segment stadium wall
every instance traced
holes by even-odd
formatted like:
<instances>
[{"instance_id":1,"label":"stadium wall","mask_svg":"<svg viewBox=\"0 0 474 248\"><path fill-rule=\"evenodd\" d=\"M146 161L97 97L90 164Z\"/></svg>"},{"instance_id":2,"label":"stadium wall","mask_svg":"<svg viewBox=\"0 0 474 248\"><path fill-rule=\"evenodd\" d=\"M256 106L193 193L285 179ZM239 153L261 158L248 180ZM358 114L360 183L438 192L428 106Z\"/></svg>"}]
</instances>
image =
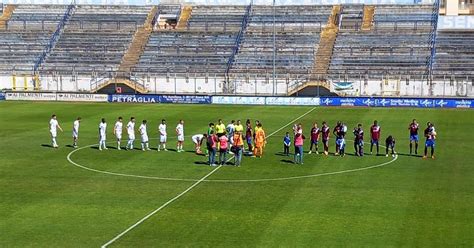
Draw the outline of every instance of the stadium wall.
<instances>
[{"instance_id":1,"label":"stadium wall","mask_svg":"<svg viewBox=\"0 0 474 248\"><path fill-rule=\"evenodd\" d=\"M183 77L145 77L141 79L150 93L159 94L191 94L214 95L220 94L282 96L286 96L296 86L293 81L285 79L276 79L275 88L271 78L257 79L250 77L246 79L232 79L229 85L229 89L224 89L225 78L213 76L208 78L202 77L193 77L191 76L187 78ZM375 80L366 82L361 80L346 82L343 80L333 80L330 85L330 91L342 96L385 96L432 97L474 97L473 79L467 79L452 81L448 79L441 81L434 81L430 89L428 82L413 80L408 81L400 80ZM74 77L68 76L42 76L40 89L44 91L73 92L91 92L91 78L78 76ZM22 76L20 75L15 77L16 83L16 89L13 86L13 76L0 76L0 89L14 90L34 90L34 82L32 76ZM314 92L314 96L317 96L317 92ZM339 86L344 83L344 87Z\"/></svg>"},{"instance_id":2,"label":"stadium wall","mask_svg":"<svg viewBox=\"0 0 474 248\"><path fill-rule=\"evenodd\" d=\"M161 94L202 94L211 95L224 94L247 95L273 95L286 96L295 87L295 83L291 80L281 79L277 79L275 88L271 78L261 79L255 79L252 76L246 79L233 79L229 85L230 89L224 89L225 78L213 76L208 78L202 77L193 77L191 76L187 78L183 77L146 77L141 79L150 93ZM431 89L426 81L410 80L411 81L397 80L373 80L365 82L361 80L346 82L342 80L333 80L330 86L330 91L342 96L388 96L429 97L474 97L473 79L465 78L467 79L452 81L448 79L440 81L433 81ZM91 78L78 76L74 77L68 76L42 76L40 89L44 91L73 92L91 92ZM23 76L19 75L15 77L16 83L16 90L34 90L34 82L32 76ZM0 76L0 89L13 90L13 76ZM339 86L344 83L344 87Z\"/></svg>"}]
</instances>

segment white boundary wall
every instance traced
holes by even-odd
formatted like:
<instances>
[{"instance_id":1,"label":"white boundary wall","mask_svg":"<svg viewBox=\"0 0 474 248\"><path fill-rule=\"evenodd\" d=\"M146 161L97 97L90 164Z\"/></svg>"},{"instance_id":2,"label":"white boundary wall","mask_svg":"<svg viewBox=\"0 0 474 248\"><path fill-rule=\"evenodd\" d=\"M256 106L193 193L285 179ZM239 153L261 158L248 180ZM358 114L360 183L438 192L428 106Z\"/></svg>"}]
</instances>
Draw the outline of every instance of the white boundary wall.
<instances>
[{"instance_id":1,"label":"white boundary wall","mask_svg":"<svg viewBox=\"0 0 474 248\"><path fill-rule=\"evenodd\" d=\"M426 81L425 82L410 80L409 82L396 80L388 80L384 83L379 80L368 81L366 84L364 81L352 81L352 89L340 91L337 91L334 84L331 84L331 92L335 92L339 95L352 96L414 96L418 97L441 96L450 97L463 96L474 97L473 79L469 78L462 80L457 80L451 83L449 79L442 81L437 81L433 82L433 91L430 95L430 89ZM184 78L149 77L144 79L146 85L150 93L165 94L224 94L224 77L197 78L192 77ZM286 95L291 89L292 82L284 80L277 80L275 88L272 79L251 79L234 81L229 85L233 92L234 87L240 95ZM78 77L74 78L66 76L56 77L41 77L41 90L46 91L88 92L91 90L90 81L91 79L87 77ZM24 77L16 76L16 90L34 90L33 77L27 77L27 88L24 87ZM12 89L13 84L13 80L12 76L0 76L0 89Z\"/></svg>"}]
</instances>

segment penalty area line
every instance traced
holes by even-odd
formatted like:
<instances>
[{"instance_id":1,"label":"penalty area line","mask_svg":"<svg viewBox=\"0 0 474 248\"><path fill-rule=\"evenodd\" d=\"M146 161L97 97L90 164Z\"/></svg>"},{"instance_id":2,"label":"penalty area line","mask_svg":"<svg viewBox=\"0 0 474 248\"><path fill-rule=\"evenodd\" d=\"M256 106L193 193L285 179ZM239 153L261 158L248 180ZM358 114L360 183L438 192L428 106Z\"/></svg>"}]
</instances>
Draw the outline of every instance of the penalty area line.
<instances>
[{"instance_id":1,"label":"penalty area line","mask_svg":"<svg viewBox=\"0 0 474 248\"><path fill-rule=\"evenodd\" d=\"M206 180L210 176L223 166L220 165L214 169L203 177L197 181L185 190L171 199L156 209L145 216L141 219L113 238L106 243L101 246L101 248L105 248L107 247L122 237L129 232L160 211L176 200L190 191L198 185ZM313 107L313 108L294 119L289 122L275 131L269 134L267 137L268 138L272 136L294 122L302 118L312 112L317 107ZM235 156L233 156L227 160L228 163L231 159Z\"/></svg>"}]
</instances>

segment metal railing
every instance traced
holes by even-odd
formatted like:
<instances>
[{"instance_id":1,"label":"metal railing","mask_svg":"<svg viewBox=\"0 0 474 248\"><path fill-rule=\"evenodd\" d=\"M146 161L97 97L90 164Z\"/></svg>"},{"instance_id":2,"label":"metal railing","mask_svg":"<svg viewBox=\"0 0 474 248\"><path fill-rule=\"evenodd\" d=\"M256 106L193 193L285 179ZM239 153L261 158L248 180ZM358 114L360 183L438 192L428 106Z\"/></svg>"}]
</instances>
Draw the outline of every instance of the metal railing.
<instances>
[{"instance_id":1,"label":"metal railing","mask_svg":"<svg viewBox=\"0 0 474 248\"><path fill-rule=\"evenodd\" d=\"M75 8L75 4L70 4L65 12L65 13L59 24L57 26L56 30L53 34L45 48L43 52L35 63L33 69L33 73L36 74L39 68L46 58L46 57L51 51L52 50L59 39L59 37L64 27L68 21L73 12Z\"/></svg>"},{"instance_id":2,"label":"metal railing","mask_svg":"<svg viewBox=\"0 0 474 248\"><path fill-rule=\"evenodd\" d=\"M392 22L384 21L374 21L373 30L374 32L381 31L385 32L388 31L397 31L401 30L405 31L409 30L416 31L420 30L427 25L422 24L432 23L432 21L428 22L423 20L397 20ZM342 24L341 22L339 27L342 32L347 31L360 31L362 26L362 22L353 22L349 24Z\"/></svg>"},{"instance_id":3,"label":"metal railing","mask_svg":"<svg viewBox=\"0 0 474 248\"><path fill-rule=\"evenodd\" d=\"M430 35L430 47L431 51L429 60L428 69L428 75L429 80L432 80L433 68L433 66L436 54L436 48L437 28L438 18L439 14L440 4L440 0L435 0L434 5L433 3L432 20L432 24L433 26Z\"/></svg>"},{"instance_id":4,"label":"metal railing","mask_svg":"<svg viewBox=\"0 0 474 248\"><path fill-rule=\"evenodd\" d=\"M252 0L249 5L246 7L246 11L242 21L241 28L236 38L235 44L231 55L228 60L225 74L227 75L229 72L231 68L234 61L235 57L239 50L239 48L241 44L242 38L248 25L248 22L251 11L252 5Z\"/></svg>"},{"instance_id":5,"label":"metal railing","mask_svg":"<svg viewBox=\"0 0 474 248\"><path fill-rule=\"evenodd\" d=\"M126 75L124 74L117 73L117 71L110 71L106 72L103 72L94 77L90 80L90 89L91 91L95 91L103 87L108 84L110 80L120 78L131 79L129 80L135 83L135 85L134 89L139 88L145 88L146 82L143 78L143 77L136 73L130 73Z\"/></svg>"},{"instance_id":6,"label":"metal railing","mask_svg":"<svg viewBox=\"0 0 474 248\"><path fill-rule=\"evenodd\" d=\"M107 81L113 78L113 72L105 72L98 74L97 77L93 77L90 81L90 90L93 91L99 88L104 85Z\"/></svg>"}]
</instances>

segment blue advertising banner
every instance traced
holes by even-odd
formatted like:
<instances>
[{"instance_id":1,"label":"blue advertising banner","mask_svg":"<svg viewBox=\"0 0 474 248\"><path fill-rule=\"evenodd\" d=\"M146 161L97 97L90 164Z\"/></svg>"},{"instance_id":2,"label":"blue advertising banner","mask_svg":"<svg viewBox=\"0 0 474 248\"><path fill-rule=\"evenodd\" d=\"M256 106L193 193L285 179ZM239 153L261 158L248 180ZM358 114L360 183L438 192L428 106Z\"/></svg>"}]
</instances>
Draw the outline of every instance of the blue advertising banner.
<instances>
[{"instance_id":1,"label":"blue advertising banner","mask_svg":"<svg viewBox=\"0 0 474 248\"><path fill-rule=\"evenodd\" d=\"M142 103L164 103L199 104L239 104L262 105L297 105L330 106L380 107L400 107L423 108L474 108L474 99L453 99L421 98L367 97L325 97L315 98L281 97L272 97L218 96L210 96L174 95L119 95L116 94L108 96L109 102ZM0 100L5 99L5 94L0 93Z\"/></svg>"},{"instance_id":2,"label":"blue advertising banner","mask_svg":"<svg viewBox=\"0 0 474 248\"><path fill-rule=\"evenodd\" d=\"M321 97L320 102L321 106L338 106L381 107L402 107L425 108L474 108L474 99L447 99L425 98L384 98L362 97Z\"/></svg>"},{"instance_id":3,"label":"blue advertising banner","mask_svg":"<svg viewBox=\"0 0 474 248\"><path fill-rule=\"evenodd\" d=\"M122 95L114 94L109 96L109 102L113 102L136 103L176 103L197 104L211 104L211 96L201 96L179 95Z\"/></svg>"},{"instance_id":4,"label":"blue advertising banner","mask_svg":"<svg viewBox=\"0 0 474 248\"><path fill-rule=\"evenodd\" d=\"M6 94L4 92L0 92L0 100L5 100L5 98Z\"/></svg>"},{"instance_id":5,"label":"blue advertising banner","mask_svg":"<svg viewBox=\"0 0 474 248\"><path fill-rule=\"evenodd\" d=\"M210 104L211 102L211 97L209 96L200 96L182 95L162 95L161 98L161 103L184 103L189 104L187 103L198 104Z\"/></svg>"},{"instance_id":6,"label":"blue advertising banner","mask_svg":"<svg viewBox=\"0 0 474 248\"><path fill-rule=\"evenodd\" d=\"M135 103L160 103L160 96L156 95L109 95L109 102L116 102Z\"/></svg>"}]
</instances>

